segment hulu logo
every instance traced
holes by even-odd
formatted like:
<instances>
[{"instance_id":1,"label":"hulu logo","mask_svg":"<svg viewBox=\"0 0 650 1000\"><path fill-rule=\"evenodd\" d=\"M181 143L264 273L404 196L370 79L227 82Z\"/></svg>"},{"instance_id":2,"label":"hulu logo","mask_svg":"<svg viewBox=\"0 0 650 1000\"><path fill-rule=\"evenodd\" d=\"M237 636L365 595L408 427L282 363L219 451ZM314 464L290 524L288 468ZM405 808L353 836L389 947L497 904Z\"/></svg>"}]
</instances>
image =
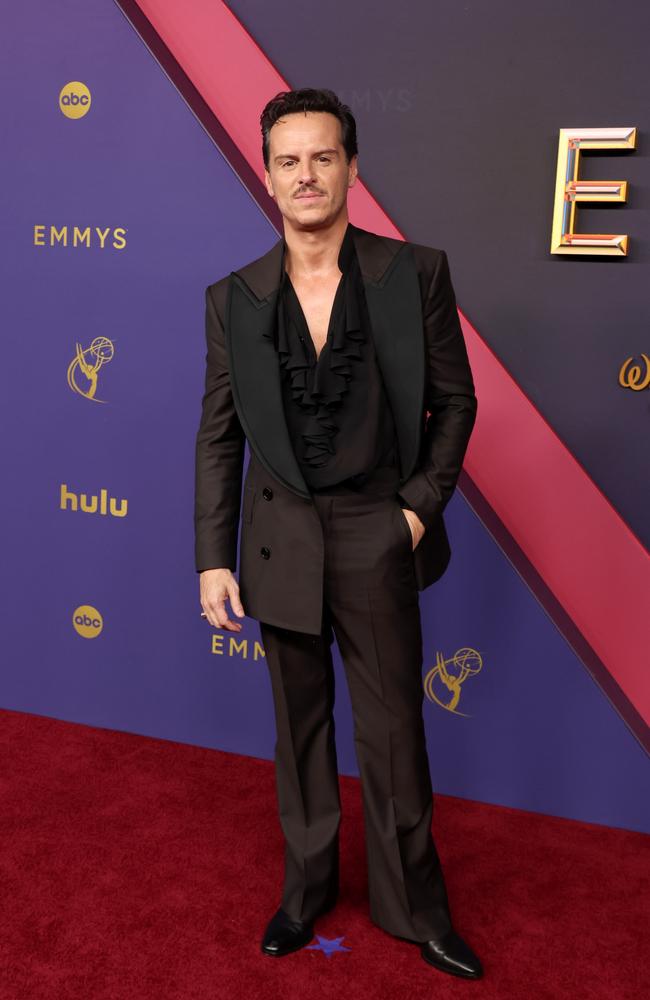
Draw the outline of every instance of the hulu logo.
<instances>
[{"instance_id":1,"label":"hulu logo","mask_svg":"<svg viewBox=\"0 0 650 1000\"><path fill-rule=\"evenodd\" d=\"M83 492L78 496L75 492L69 491L66 484L61 484L60 491L60 510L80 511L92 514L98 513L102 515L110 514L116 517L123 517L127 516L128 501L123 499L118 502L114 497L109 498L107 489L101 489L99 497L95 495L89 496Z\"/></svg>"}]
</instances>

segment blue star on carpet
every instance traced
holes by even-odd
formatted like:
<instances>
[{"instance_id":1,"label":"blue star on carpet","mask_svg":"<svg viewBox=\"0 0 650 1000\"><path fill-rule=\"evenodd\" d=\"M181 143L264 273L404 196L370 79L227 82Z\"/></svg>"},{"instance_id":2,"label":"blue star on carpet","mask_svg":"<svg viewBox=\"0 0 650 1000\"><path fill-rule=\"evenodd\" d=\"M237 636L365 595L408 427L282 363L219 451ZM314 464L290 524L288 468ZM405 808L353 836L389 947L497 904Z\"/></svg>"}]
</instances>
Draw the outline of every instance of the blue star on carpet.
<instances>
[{"instance_id":1,"label":"blue star on carpet","mask_svg":"<svg viewBox=\"0 0 650 1000\"><path fill-rule=\"evenodd\" d=\"M333 954L337 952L349 952L351 949L340 944L345 935L337 938L331 939L316 935L319 944L307 945L307 950L321 950L328 958Z\"/></svg>"}]
</instances>

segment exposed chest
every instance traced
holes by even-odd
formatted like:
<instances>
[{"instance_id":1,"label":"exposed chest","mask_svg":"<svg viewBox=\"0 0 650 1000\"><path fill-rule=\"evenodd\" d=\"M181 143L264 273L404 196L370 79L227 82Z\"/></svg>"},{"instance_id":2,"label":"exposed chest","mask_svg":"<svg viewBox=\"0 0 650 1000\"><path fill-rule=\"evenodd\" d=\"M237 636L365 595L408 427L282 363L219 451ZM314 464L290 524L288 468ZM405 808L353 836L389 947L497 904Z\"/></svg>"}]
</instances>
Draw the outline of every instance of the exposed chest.
<instances>
[{"instance_id":1,"label":"exposed chest","mask_svg":"<svg viewBox=\"0 0 650 1000\"><path fill-rule=\"evenodd\" d=\"M342 275L338 272L317 282L292 279L292 284L301 309L318 358L326 342L332 317L334 302Z\"/></svg>"}]
</instances>

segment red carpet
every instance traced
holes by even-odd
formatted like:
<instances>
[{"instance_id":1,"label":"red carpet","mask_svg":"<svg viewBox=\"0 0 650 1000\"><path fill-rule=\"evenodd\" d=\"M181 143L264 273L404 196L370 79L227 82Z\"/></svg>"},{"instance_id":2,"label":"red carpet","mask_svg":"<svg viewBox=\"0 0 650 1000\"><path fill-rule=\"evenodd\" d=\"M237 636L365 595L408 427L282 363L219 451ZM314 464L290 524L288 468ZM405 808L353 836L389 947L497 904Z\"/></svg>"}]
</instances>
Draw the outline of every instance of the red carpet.
<instances>
[{"instance_id":1,"label":"red carpet","mask_svg":"<svg viewBox=\"0 0 650 1000\"><path fill-rule=\"evenodd\" d=\"M343 951L303 950L278 960L261 954L258 940L279 899L283 843L276 813L274 769L271 762L0 709L0 830L1 834L0 989L1 1000L257 1000L351 998L473 997L532 1000L641 1000L649 995L648 955L650 836L437 795L434 810L434 834L445 870L456 927L482 959L486 976L478 982L462 981L426 966L415 946L387 935L368 920L362 812L358 779L342 777L341 898L337 908L319 921L316 932L326 939L342 938Z\"/></svg>"}]
</instances>

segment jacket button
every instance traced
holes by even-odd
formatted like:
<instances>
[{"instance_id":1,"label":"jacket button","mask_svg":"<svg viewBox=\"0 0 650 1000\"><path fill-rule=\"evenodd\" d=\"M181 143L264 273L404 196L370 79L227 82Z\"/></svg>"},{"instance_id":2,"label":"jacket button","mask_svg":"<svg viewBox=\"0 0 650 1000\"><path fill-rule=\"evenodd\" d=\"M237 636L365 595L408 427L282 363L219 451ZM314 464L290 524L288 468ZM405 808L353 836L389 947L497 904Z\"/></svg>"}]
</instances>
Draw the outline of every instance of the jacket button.
<instances>
[{"instance_id":1,"label":"jacket button","mask_svg":"<svg viewBox=\"0 0 650 1000\"><path fill-rule=\"evenodd\" d=\"M260 550L260 554L261 554L263 558L268 559L270 558L270 553L271 555L270 549L266 546L262 546Z\"/></svg>"},{"instance_id":2,"label":"jacket button","mask_svg":"<svg viewBox=\"0 0 650 1000\"><path fill-rule=\"evenodd\" d=\"M271 500L273 493L272 489L268 487L264 487L262 491L262 494L265 500Z\"/></svg>"}]
</instances>

